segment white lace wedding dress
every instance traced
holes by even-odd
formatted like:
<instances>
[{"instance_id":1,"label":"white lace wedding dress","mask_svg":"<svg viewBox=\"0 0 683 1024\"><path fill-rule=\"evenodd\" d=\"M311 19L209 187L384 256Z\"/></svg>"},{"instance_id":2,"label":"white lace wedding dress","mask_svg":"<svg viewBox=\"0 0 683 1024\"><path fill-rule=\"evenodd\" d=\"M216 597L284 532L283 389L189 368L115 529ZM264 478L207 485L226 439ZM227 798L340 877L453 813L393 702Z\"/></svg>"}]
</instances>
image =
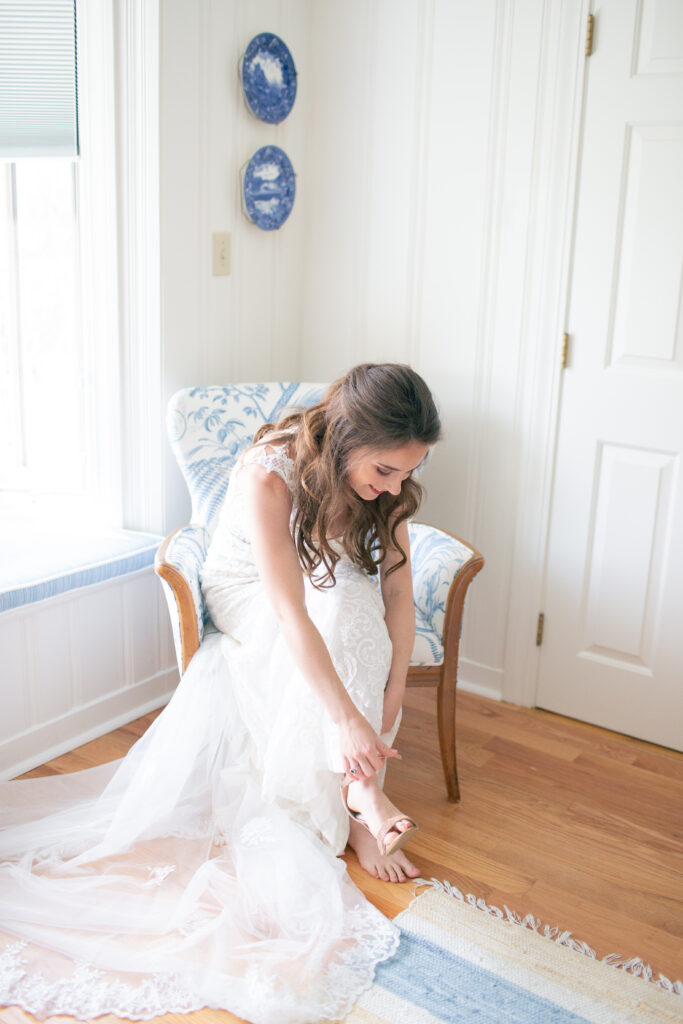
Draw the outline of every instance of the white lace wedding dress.
<instances>
[{"instance_id":1,"label":"white lace wedding dress","mask_svg":"<svg viewBox=\"0 0 683 1024\"><path fill-rule=\"evenodd\" d=\"M339 857L349 833L340 791L341 763L335 727L292 662L258 576L250 545L237 463L201 579L209 609L221 632L207 636L166 709L123 760L74 774L4 783L0 794L0 1005L18 1005L39 1017L64 1013L84 1020L107 1013L136 1020L208 1007L228 1009L255 1024L284 1024L342 1018L372 980L376 964L395 952L399 931L354 888ZM391 651L377 583L344 558L336 568L336 587L321 592L307 584L307 606L355 703L378 732ZM246 454L290 483L293 466L282 448L258 448Z\"/></svg>"}]
</instances>

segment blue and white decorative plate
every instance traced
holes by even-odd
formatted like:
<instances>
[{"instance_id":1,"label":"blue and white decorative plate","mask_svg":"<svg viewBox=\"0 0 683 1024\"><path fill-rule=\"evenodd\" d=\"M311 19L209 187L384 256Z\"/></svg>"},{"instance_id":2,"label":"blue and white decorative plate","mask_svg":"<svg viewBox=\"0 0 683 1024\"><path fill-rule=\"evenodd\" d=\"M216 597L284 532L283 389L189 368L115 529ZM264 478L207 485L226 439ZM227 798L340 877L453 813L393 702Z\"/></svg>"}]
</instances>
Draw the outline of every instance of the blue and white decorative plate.
<instances>
[{"instance_id":1,"label":"blue and white decorative plate","mask_svg":"<svg viewBox=\"0 0 683 1024\"><path fill-rule=\"evenodd\" d=\"M246 166L243 177L242 188L244 206L248 217L262 230L273 230L281 227L291 212L295 197L295 176L292 164L285 152L277 146L266 146L259 149L252 157Z\"/></svg>"},{"instance_id":2,"label":"blue and white decorative plate","mask_svg":"<svg viewBox=\"0 0 683 1024\"><path fill-rule=\"evenodd\" d=\"M261 33L251 40L242 59L241 70L242 85L246 101L252 112L262 121L272 124L277 124L286 118L294 105L297 89L297 75L292 56L286 44L277 36L271 33Z\"/></svg>"}]
</instances>

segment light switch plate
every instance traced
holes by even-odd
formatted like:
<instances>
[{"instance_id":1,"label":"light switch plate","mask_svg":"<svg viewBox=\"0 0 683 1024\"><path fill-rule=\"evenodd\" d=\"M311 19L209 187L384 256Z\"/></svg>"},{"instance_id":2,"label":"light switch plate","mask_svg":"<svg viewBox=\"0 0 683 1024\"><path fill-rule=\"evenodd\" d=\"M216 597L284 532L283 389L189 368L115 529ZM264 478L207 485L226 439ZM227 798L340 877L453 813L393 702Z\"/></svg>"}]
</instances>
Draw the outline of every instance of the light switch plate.
<instances>
[{"instance_id":1,"label":"light switch plate","mask_svg":"<svg viewBox=\"0 0 683 1024\"><path fill-rule=\"evenodd\" d=\"M213 276L226 276L230 275L231 269L231 237L229 232L214 232L212 235L212 272Z\"/></svg>"}]
</instances>

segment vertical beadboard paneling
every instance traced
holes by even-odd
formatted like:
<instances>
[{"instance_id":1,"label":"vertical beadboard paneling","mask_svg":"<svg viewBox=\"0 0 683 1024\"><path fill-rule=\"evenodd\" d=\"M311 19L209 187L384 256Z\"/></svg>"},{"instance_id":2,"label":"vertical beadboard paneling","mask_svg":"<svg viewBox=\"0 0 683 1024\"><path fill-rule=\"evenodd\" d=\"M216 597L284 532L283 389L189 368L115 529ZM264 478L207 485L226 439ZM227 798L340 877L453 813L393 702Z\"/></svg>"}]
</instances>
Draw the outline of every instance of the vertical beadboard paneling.
<instances>
[{"instance_id":1,"label":"vertical beadboard paneling","mask_svg":"<svg viewBox=\"0 0 683 1024\"><path fill-rule=\"evenodd\" d=\"M424 88L425 58L423 51L424 27L429 4L419 7L411 0L383 0L375 6L377 15L373 30L371 67L372 75L365 101L371 113L371 130L365 158L369 180L369 200L362 226L365 251L358 254L366 278L363 299L366 306L363 348L358 357L363 359L410 361L410 314L416 256L414 214L416 203L420 98ZM345 102L342 94L337 97L337 104Z\"/></svg>"},{"instance_id":2,"label":"vertical beadboard paneling","mask_svg":"<svg viewBox=\"0 0 683 1024\"><path fill-rule=\"evenodd\" d=\"M444 440L435 448L425 479L429 495L423 518L477 543L476 526L467 519L467 505L471 487L468 455L473 435L475 376L480 340L477 329L484 265L485 221L490 200L486 176L495 14L495 3L491 0L469 7L464 19L462 6L446 0L437 0L436 5L427 134L430 145L424 176L425 205L422 268L422 299L419 324L420 356L418 367L435 391L443 418Z\"/></svg>"},{"instance_id":3,"label":"vertical beadboard paneling","mask_svg":"<svg viewBox=\"0 0 683 1024\"><path fill-rule=\"evenodd\" d=\"M63 602L68 614L69 640L71 654L70 671L71 698L74 706L78 706L84 703L83 688L83 676L85 667L81 655L81 644L82 628L79 615L80 603L72 600Z\"/></svg>"},{"instance_id":4,"label":"vertical beadboard paneling","mask_svg":"<svg viewBox=\"0 0 683 1024\"><path fill-rule=\"evenodd\" d=\"M410 256L408 267L408 290L410 298L408 313L409 335L408 363L419 366L422 344L421 321L424 292L424 266L427 212L431 199L426 187L427 175L431 154L431 132L432 124L430 116L432 97L436 0L430 0L419 8L421 15L417 37L417 66L414 123L412 186L413 201L412 205L409 236Z\"/></svg>"},{"instance_id":5,"label":"vertical beadboard paneling","mask_svg":"<svg viewBox=\"0 0 683 1024\"><path fill-rule=\"evenodd\" d=\"M124 606L124 634L127 658L126 684L131 685L137 680L151 677L161 669L159 645L155 640L159 635L159 595L161 588L159 580L151 574L137 575L125 582L122 595ZM169 661L162 663L168 665Z\"/></svg>"},{"instance_id":6,"label":"vertical beadboard paneling","mask_svg":"<svg viewBox=\"0 0 683 1024\"><path fill-rule=\"evenodd\" d=\"M511 70L512 8L502 0L494 3L493 44L489 52L490 98L486 168L486 198L481 261L481 281L477 313L476 344L469 456L466 477L468 484L465 520L466 535L487 551L487 576L468 604L468 638L463 644L463 655L476 663L501 664L503 660L505 597L501 601L506 581L501 574L501 557L509 527L501 518L504 496L500 483L491 472L490 451L510 460L512 454L509 437L505 433L507 395L502 407L496 408L493 402L494 383L500 380L503 367L496 362L495 336L499 275L509 270L500 261L500 249L503 226L503 195L505 183L508 130L509 81ZM487 528L494 517L497 521L494 530ZM518 341L510 330L513 349Z\"/></svg>"},{"instance_id":7,"label":"vertical beadboard paneling","mask_svg":"<svg viewBox=\"0 0 683 1024\"><path fill-rule=\"evenodd\" d=\"M374 5L357 0L342 4L326 3L313 4L310 64L312 99L309 109L307 167L306 244L302 269L304 276L301 377L316 380L330 379L367 355L361 344L366 320L358 298L366 292L362 273L366 260L361 246L369 226L361 221L368 206L369 186L365 148L369 135L372 101L367 84L372 78Z\"/></svg>"},{"instance_id":8,"label":"vertical beadboard paneling","mask_svg":"<svg viewBox=\"0 0 683 1024\"><path fill-rule=\"evenodd\" d=\"M29 641L31 645L32 677L31 683L33 703L31 725L38 725L66 713L74 705L71 685L72 671L72 652L70 640L68 608L62 603L43 602L36 606L34 614L31 618Z\"/></svg>"},{"instance_id":9,"label":"vertical beadboard paneling","mask_svg":"<svg viewBox=\"0 0 683 1024\"><path fill-rule=\"evenodd\" d=\"M120 689L125 683L125 665L123 653L123 612L121 598L121 587L91 587L79 606L78 613L80 628L79 654L82 661L82 698L84 703L94 701Z\"/></svg>"},{"instance_id":10,"label":"vertical beadboard paneling","mask_svg":"<svg viewBox=\"0 0 683 1024\"><path fill-rule=\"evenodd\" d=\"M21 733L30 726L28 640L26 626L23 621L18 622L14 628L4 628L0 619L0 648L2 652L2 713L0 727L0 738Z\"/></svg>"}]
</instances>

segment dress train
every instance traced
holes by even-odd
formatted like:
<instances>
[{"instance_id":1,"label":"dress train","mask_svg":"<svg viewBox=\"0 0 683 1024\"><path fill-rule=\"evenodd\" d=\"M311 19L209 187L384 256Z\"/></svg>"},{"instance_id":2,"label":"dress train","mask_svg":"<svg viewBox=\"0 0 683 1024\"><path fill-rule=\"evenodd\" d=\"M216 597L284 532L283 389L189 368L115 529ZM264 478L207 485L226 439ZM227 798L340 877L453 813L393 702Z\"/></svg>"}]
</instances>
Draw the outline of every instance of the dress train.
<instances>
[{"instance_id":1,"label":"dress train","mask_svg":"<svg viewBox=\"0 0 683 1024\"><path fill-rule=\"evenodd\" d=\"M65 776L5 783L0 788L3 829L0 843L0 1003L18 1005L39 1017L65 1013L83 1019L109 1013L138 1020L207 1007L226 1008L256 1024L286 1024L342 1017L371 982L376 964L394 953L398 929L363 898L328 844L277 803L267 800L245 754L251 745L238 715L220 634L208 637L182 679L170 704L122 761Z\"/></svg>"}]
</instances>

